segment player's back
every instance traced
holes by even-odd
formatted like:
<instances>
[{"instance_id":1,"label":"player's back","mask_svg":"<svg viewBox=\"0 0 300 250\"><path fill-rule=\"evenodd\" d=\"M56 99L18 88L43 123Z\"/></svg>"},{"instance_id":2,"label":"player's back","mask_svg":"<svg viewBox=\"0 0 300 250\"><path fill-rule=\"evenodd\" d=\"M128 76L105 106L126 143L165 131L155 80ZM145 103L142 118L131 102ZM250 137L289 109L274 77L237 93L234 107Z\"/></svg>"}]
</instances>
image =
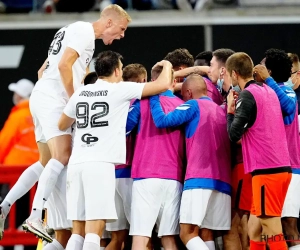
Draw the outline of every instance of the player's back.
<instances>
[{"instance_id":1,"label":"player's back","mask_svg":"<svg viewBox=\"0 0 300 250\"><path fill-rule=\"evenodd\" d=\"M227 133L227 129L226 116L222 108L211 100L205 98L201 98L196 101L199 107L200 113L200 119L198 122L196 128L196 123L190 122L186 129L186 133L187 159L188 163L187 168L186 179L195 178L209 178L222 181L230 184L230 166L231 162L230 147L230 142Z\"/></svg>"},{"instance_id":2,"label":"player's back","mask_svg":"<svg viewBox=\"0 0 300 250\"><path fill-rule=\"evenodd\" d=\"M260 86L259 84L251 84L243 91L249 91L252 95L256 103L256 118L254 123L244 134L242 138L242 144L244 163L246 173L259 169L276 168L286 166L290 166L290 162L286 137L279 100L275 92L271 88L264 84Z\"/></svg>"},{"instance_id":3,"label":"player's back","mask_svg":"<svg viewBox=\"0 0 300 250\"><path fill-rule=\"evenodd\" d=\"M136 142L132 167L132 178L163 178L174 179L179 181L183 180L182 173L184 158L184 136L183 129L173 128L159 129L155 126L150 109L149 99L143 99L140 103L140 122L138 132L136 138ZM160 95L160 100L163 110L167 113L174 110L178 106L184 102L175 96L170 90Z\"/></svg>"},{"instance_id":4,"label":"player's back","mask_svg":"<svg viewBox=\"0 0 300 250\"><path fill-rule=\"evenodd\" d=\"M68 47L76 51L79 57L75 62L72 68L73 70L73 85L75 90L79 87L81 83L86 72L86 68L88 64L92 58L94 51L94 44L95 39L94 30L91 23L79 21L66 26L57 31L52 42L51 43L48 50L48 60L47 65L44 71L41 80L54 80L56 83L52 87L63 87L63 85L58 83L55 81L61 82L61 78L58 66L65 51L67 47Z\"/></svg>"},{"instance_id":5,"label":"player's back","mask_svg":"<svg viewBox=\"0 0 300 250\"><path fill-rule=\"evenodd\" d=\"M135 89L135 83L109 83L105 81L99 80L95 83L82 87L75 92L70 100L76 114L76 129L74 141L74 146L70 162L75 163L79 163L89 161L99 161L117 163L125 163L126 150L125 147L125 132L126 120L130 103L130 99L135 98L140 98L140 96L134 96L136 93L141 95L142 85L136 84L138 86ZM133 84L133 88L128 87L129 84Z\"/></svg>"}]
</instances>

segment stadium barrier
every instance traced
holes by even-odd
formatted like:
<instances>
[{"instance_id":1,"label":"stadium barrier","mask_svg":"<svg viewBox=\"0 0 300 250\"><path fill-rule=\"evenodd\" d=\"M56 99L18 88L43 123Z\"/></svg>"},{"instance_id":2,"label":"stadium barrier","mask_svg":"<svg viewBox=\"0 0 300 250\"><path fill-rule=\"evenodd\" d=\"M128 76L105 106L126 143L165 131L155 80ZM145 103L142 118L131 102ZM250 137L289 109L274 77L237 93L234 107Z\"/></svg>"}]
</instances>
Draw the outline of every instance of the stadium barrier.
<instances>
[{"instance_id":1,"label":"stadium barrier","mask_svg":"<svg viewBox=\"0 0 300 250\"><path fill-rule=\"evenodd\" d=\"M7 217L9 227L4 231L4 236L0 243L1 246L8 246L21 245L28 246L37 245L38 240L33 234L27 233L21 230L18 230L16 223L16 216L17 212L15 203L11 208L8 218ZM10 190L18 179L22 173L28 166L9 166L0 165L0 184L8 184ZM29 192L29 197L30 211L36 189L36 184Z\"/></svg>"}]
</instances>

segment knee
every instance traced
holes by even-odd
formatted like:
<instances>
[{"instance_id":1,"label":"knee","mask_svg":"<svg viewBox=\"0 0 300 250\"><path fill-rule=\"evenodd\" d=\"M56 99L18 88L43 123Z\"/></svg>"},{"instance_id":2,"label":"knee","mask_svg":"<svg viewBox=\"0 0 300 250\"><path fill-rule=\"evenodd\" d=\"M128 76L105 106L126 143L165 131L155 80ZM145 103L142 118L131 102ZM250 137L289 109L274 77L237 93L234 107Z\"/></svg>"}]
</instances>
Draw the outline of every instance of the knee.
<instances>
[{"instance_id":1,"label":"knee","mask_svg":"<svg viewBox=\"0 0 300 250\"><path fill-rule=\"evenodd\" d=\"M75 234L79 235L84 238L85 238L85 223L80 221L81 222L77 221L73 221L73 226L72 233Z\"/></svg>"},{"instance_id":2,"label":"knee","mask_svg":"<svg viewBox=\"0 0 300 250\"><path fill-rule=\"evenodd\" d=\"M68 153L64 154L59 154L53 155L52 159L53 158L55 159L65 166L67 166L69 161L70 155L71 154Z\"/></svg>"},{"instance_id":3,"label":"knee","mask_svg":"<svg viewBox=\"0 0 300 250\"><path fill-rule=\"evenodd\" d=\"M66 248L67 243L71 235L72 234L70 230L57 230L59 231L55 231L55 237L58 242L65 248Z\"/></svg>"},{"instance_id":4,"label":"knee","mask_svg":"<svg viewBox=\"0 0 300 250\"><path fill-rule=\"evenodd\" d=\"M248 235L250 239L255 240L253 239L258 239L260 236L262 232L260 228L259 230L259 228L254 226L248 225Z\"/></svg>"},{"instance_id":5,"label":"knee","mask_svg":"<svg viewBox=\"0 0 300 250\"><path fill-rule=\"evenodd\" d=\"M125 242L128 235L128 230L121 230L119 231L111 232L111 241L112 241L118 244L123 244L123 242Z\"/></svg>"},{"instance_id":6,"label":"knee","mask_svg":"<svg viewBox=\"0 0 300 250\"><path fill-rule=\"evenodd\" d=\"M161 239L161 241L162 245L165 250L177 250L176 242L175 237L176 236L163 236Z\"/></svg>"},{"instance_id":7,"label":"knee","mask_svg":"<svg viewBox=\"0 0 300 250\"><path fill-rule=\"evenodd\" d=\"M212 241L214 240L213 231L209 229L203 228L201 229L200 230L200 235L199 235L202 240L205 241Z\"/></svg>"},{"instance_id":8,"label":"knee","mask_svg":"<svg viewBox=\"0 0 300 250\"><path fill-rule=\"evenodd\" d=\"M181 224L180 227L180 235L179 235L182 242L186 245L187 243L191 238L198 237L199 229L199 227L195 225L193 225Z\"/></svg>"}]
</instances>

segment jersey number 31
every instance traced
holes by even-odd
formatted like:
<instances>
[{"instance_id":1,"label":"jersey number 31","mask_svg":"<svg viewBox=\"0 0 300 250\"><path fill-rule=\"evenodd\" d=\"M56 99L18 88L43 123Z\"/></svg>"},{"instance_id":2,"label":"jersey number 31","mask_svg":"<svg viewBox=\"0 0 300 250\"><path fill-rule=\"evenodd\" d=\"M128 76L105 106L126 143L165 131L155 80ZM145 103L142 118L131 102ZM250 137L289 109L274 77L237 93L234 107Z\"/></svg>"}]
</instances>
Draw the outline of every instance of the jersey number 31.
<instances>
[{"instance_id":1,"label":"jersey number 31","mask_svg":"<svg viewBox=\"0 0 300 250\"><path fill-rule=\"evenodd\" d=\"M91 105L89 108L89 104L86 102L78 102L76 106L76 116L78 120L77 120L76 124L78 129L85 128L90 124L91 128L109 126L108 121L100 121L97 119L99 119L108 115L109 111L109 107L108 103L104 102L96 102ZM101 109L103 110L93 115L90 117L89 115L90 111L90 107L91 109L92 110Z\"/></svg>"}]
</instances>

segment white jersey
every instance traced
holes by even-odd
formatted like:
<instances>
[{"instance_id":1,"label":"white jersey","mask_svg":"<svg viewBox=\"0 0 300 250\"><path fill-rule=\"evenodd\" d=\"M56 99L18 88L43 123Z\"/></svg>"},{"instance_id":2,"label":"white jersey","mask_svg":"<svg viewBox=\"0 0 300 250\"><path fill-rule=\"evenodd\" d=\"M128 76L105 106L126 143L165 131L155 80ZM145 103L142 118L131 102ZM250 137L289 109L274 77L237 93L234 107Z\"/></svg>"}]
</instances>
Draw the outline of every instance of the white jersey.
<instances>
[{"instance_id":1,"label":"white jersey","mask_svg":"<svg viewBox=\"0 0 300 250\"><path fill-rule=\"evenodd\" d=\"M59 84L54 84L50 88L56 88L60 90L64 89L63 82L62 84L58 66L63 54L67 47L74 49L78 53L79 57L75 62L73 66L73 82L74 90L81 86L81 83L86 73L86 69L93 56L94 51L95 47L95 37L94 30L91 23L79 21L66 26L62 28L56 33L48 51L48 62L46 68L43 73L41 81L46 80L50 80L59 81ZM37 88L47 91L47 87L51 86L45 86L45 84L37 84Z\"/></svg>"},{"instance_id":2,"label":"white jersey","mask_svg":"<svg viewBox=\"0 0 300 250\"><path fill-rule=\"evenodd\" d=\"M87 85L80 88L73 94L63 112L69 117L76 119L76 128L72 153L68 164L75 164L90 161L97 161L108 162L116 164L124 164L126 156L126 121L130 104L130 100L135 99L141 99L142 92L145 84L129 82L111 83L98 79L96 83Z\"/></svg>"}]
</instances>

